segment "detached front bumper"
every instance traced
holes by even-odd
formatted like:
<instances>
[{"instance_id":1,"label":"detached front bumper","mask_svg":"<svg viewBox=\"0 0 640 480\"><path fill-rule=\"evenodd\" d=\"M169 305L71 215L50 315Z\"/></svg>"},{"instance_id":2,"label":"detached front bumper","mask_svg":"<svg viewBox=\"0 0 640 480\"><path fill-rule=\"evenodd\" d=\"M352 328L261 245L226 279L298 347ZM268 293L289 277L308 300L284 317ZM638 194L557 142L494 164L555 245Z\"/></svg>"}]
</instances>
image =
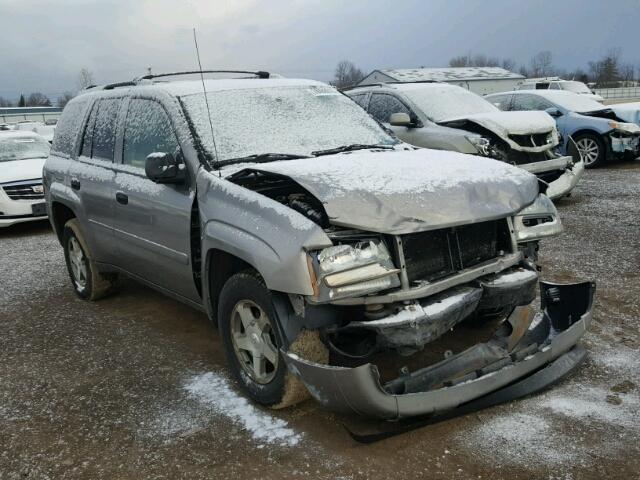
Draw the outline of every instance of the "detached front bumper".
<instances>
[{"instance_id":1,"label":"detached front bumper","mask_svg":"<svg viewBox=\"0 0 640 480\"><path fill-rule=\"evenodd\" d=\"M539 383L541 390L568 369L543 368L561 357L569 356L591 322L595 284L589 282L563 285L540 282L543 313L534 316L530 307L517 307L491 340L478 344L456 355L451 356L436 364L403 375L382 385L377 367L369 363L355 368L338 367L313 363L288 352L282 353L291 372L305 384L313 397L324 406L338 411L391 420L446 411L499 390L519 380L538 374L550 377ZM563 362L573 368L577 363Z\"/></svg>"},{"instance_id":2,"label":"detached front bumper","mask_svg":"<svg viewBox=\"0 0 640 480\"><path fill-rule=\"evenodd\" d=\"M550 171L565 170L556 180L549 183L546 194L552 200L562 197L570 193L577 184L584 172L584 163L581 161L573 163L572 157L567 156L534 163L522 165L520 167L534 174L539 175Z\"/></svg>"}]
</instances>

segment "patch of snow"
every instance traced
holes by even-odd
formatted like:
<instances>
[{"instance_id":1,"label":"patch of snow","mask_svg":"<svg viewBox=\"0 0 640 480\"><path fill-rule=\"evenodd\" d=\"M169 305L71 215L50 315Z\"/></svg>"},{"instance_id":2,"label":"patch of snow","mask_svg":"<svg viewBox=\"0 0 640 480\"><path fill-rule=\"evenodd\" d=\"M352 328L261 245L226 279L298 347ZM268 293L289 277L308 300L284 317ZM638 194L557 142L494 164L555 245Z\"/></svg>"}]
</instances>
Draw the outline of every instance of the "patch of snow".
<instances>
[{"instance_id":1,"label":"patch of snow","mask_svg":"<svg viewBox=\"0 0 640 480\"><path fill-rule=\"evenodd\" d=\"M501 285L519 281L533 278L537 278L537 273L530 270L526 270L516 270L510 273L498 276L495 280L491 281L491 285Z\"/></svg>"},{"instance_id":2,"label":"patch of snow","mask_svg":"<svg viewBox=\"0 0 640 480\"><path fill-rule=\"evenodd\" d=\"M246 398L234 392L225 378L215 372L208 372L203 374L196 375L187 382L184 388L192 396L204 404L211 407L218 413L228 417L249 432L256 441L284 446L297 446L302 439L302 435L289 427L286 421L274 417L252 405Z\"/></svg>"}]
</instances>

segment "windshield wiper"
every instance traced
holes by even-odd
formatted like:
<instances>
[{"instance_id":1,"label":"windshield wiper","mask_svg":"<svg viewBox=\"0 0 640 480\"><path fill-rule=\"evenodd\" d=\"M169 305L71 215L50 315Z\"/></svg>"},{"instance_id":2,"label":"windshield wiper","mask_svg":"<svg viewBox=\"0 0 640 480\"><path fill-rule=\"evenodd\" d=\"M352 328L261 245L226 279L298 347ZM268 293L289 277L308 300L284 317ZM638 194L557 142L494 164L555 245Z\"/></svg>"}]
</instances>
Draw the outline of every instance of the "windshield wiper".
<instances>
[{"instance_id":1,"label":"windshield wiper","mask_svg":"<svg viewBox=\"0 0 640 480\"><path fill-rule=\"evenodd\" d=\"M278 153L262 153L260 154L256 154L235 158L222 160L214 163L218 168L223 166L244 163L266 163L274 161L283 160L310 158L309 156L296 154Z\"/></svg>"},{"instance_id":2,"label":"windshield wiper","mask_svg":"<svg viewBox=\"0 0 640 480\"><path fill-rule=\"evenodd\" d=\"M351 144L324 150L320 150L311 152L312 156L318 156L327 155L344 152L357 150L368 149L393 149L393 145L387 145L373 144L369 145L365 144Z\"/></svg>"}]
</instances>

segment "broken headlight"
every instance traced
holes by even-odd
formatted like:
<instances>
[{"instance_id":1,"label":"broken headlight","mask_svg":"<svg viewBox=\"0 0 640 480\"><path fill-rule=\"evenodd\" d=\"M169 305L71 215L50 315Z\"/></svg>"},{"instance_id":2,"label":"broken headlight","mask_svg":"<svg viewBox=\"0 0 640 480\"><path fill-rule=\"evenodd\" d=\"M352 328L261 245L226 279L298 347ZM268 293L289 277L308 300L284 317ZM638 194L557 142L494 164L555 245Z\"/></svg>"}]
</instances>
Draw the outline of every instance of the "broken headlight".
<instances>
[{"instance_id":1,"label":"broken headlight","mask_svg":"<svg viewBox=\"0 0 640 480\"><path fill-rule=\"evenodd\" d=\"M517 243L522 243L539 240L548 237L557 235L562 232L562 225L555 206L551 200L544 194L539 194L534 203L517 213L513 221L516 239Z\"/></svg>"},{"instance_id":2,"label":"broken headlight","mask_svg":"<svg viewBox=\"0 0 640 480\"><path fill-rule=\"evenodd\" d=\"M491 156L491 145L489 139L479 136L466 136L465 138L475 147L478 153L483 156Z\"/></svg>"},{"instance_id":3,"label":"broken headlight","mask_svg":"<svg viewBox=\"0 0 640 480\"><path fill-rule=\"evenodd\" d=\"M394 265L390 254L384 242L378 239L374 239L351 244L341 244L326 248L318 252L313 252L309 254L311 272L314 279L314 289L316 300L321 302L362 295L399 286L400 282L398 275L399 271Z\"/></svg>"},{"instance_id":4,"label":"broken headlight","mask_svg":"<svg viewBox=\"0 0 640 480\"><path fill-rule=\"evenodd\" d=\"M610 121L609 126L615 130L621 133L628 134L636 134L640 133L640 127L633 123L627 123L614 121Z\"/></svg>"}]
</instances>

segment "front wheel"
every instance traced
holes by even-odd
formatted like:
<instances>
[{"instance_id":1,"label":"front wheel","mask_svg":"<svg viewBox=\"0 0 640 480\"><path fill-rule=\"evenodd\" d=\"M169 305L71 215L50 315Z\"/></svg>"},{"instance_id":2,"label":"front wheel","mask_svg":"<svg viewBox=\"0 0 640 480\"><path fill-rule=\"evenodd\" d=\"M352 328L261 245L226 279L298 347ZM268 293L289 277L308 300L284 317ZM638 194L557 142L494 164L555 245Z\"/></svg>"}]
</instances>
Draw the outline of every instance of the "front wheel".
<instances>
[{"instance_id":1,"label":"front wheel","mask_svg":"<svg viewBox=\"0 0 640 480\"><path fill-rule=\"evenodd\" d=\"M232 276L225 284L220 294L218 309L219 331L231 373L247 396L258 403L273 408L283 408L299 402L309 397L306 389L288 370L280 352L282 341L278 332L272 294L258 274L254 272L242 272Z\"/></svg>"},{"instance_id":2,"label":"front wheel","mask_svg":"<svg viewBox=\"0 0 640 480\"><path fill-rule=\"evenodd\" d=\"M585 168L592 168L600 166L605 162L606 156L606 150L605 145L601 138L594 134L585 133L577 136L573 139L575 143L575 148L573 148L573 157L575 161L579 161L581 157L584 162Z\"/></svg>"}]
</instances>

